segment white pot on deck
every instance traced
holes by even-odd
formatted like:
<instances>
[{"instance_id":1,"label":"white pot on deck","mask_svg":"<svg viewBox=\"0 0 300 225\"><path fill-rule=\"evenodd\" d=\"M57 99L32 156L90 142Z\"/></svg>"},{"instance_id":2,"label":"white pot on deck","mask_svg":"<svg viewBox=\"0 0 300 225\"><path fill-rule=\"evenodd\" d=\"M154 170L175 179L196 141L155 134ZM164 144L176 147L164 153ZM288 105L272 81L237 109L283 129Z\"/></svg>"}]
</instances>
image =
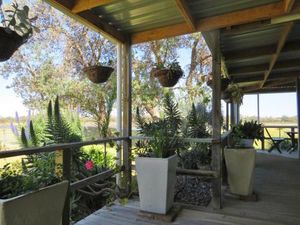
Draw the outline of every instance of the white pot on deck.
<instances>
[{"instance_id":1,"label":"white pot on deck","mask_svg":"<svg viewBox=\"0 0 300 225\"><path fill-rule=\"evenodd\" d=\"M62 214L68 187L68 181L64 181L30 193L4 200L0 198L0 225L61 225Z\"/></svg>"},{"instance_id":2,"label":"white pot on deck","mask_svg":"<svg viewBox=\"0 0 300 225\"><path fill-rule=\"evenodd\" d=\"M175 186L176 182L176 177L177 157L178 156L174 155L168 158L160 158L138 157L136 159L136 167L140 200L140 207L142 211L143 211L161 214L166 214L173 205L174 193Z\"/></svg>"},{"instance_id":3,"label":"white pot on deck","mask_svg":"<svg viewBox=\"0 0 300 225\"><path fill-rule=\"evenodd\" d=\"M231 193L243 196L248 196L252 194L253 190L255 174L255 166L256 152L254 148L250 149L225 149L224 153L225 159L228 175L228 181Z\"/></svg>"}]
</instances>

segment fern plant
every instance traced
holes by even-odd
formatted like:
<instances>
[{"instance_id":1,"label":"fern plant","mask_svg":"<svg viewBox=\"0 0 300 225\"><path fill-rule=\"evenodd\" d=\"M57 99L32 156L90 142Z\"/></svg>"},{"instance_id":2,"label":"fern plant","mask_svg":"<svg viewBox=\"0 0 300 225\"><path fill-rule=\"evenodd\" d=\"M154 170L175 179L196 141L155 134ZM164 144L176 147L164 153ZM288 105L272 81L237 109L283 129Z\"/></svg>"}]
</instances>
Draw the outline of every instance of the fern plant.
<instances>
[{"instance_id":1,"label":"fern plant","mask_svg":"<svg viewBox=\"0 0 300 225\"><path fill-rule=\"evenodd\" d=\"M188 114L187 119L185 131L185 136L189 138L205 138L211 136L208 128L211 121L211 112L207 110L206 106L202 104L197 104L199 105L192 104L192 108ZM211 149L209 144L203 143L190 143L188 150L183 152L180 158L180 162L181 166L187 169L200 169L201 166L209 165L211 160Z\"/></svg>"},{"instance_id":2,"label":"fern plant","mask_svg":"<svg viewBox=\"0 0 300 225\"><path fill-rule=\"evenodd\" d=\"M137 153L139 156L158 157L166 158L177 153L182 149L182 145L179 139L181 132L182 119L178 108L178 104L174 102L169 94L166 94L164 98L163 104L164 112L164 117L160 118L154 121L147 122L141 115L138 107L136 113L136 118L140 134L145 136L152 137L152 139L148 141L138 141L136 145Z\"/></svg>"},{"instance_id":3,"label":"fern plant","mask_svg":"<svg viewBox=\"0 0 300 225\"><path fill-rule=\"evenodd\" d=\"M47 135L45 136L47 137L46 142L47 144L60 143L64 143L77 142L82 141L82 137L74 132L73 131L70 125L61 114L58 97L57 97L54 104L54 111L53 109L51 100L49 101L47 113L48 115L48 119L47 126L45 131Z\"/></svg>"}]
</instances>

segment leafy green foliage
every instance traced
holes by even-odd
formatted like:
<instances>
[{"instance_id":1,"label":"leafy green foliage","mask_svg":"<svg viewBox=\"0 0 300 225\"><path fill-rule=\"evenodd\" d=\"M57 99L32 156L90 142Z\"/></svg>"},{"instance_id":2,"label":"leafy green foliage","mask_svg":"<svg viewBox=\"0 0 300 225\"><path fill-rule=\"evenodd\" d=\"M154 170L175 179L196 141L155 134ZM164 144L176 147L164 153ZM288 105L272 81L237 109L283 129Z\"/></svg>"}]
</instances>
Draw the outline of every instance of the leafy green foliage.
<instances>
[{"instance_id":1,"label":"leafy green foliage","mask_svg":"<svg viewBox=\"0 0 300 225\"><path fill-rule=\"evenodd\" d=\"M239 124L235 125L232 129L232 134L235 138L242 139L240 138L247 139L259 139L263 137L263 131L262 124L261 124L256 121L252 121L254 120L250 121L240 121Z\"/></svg>"},{"instance_id":2,"label":"leafy green foliage","mask_svg":"<svg viewBox=\"0 0 300 225\"><path fill-rule=\"evenodd\" d=\"M23 126L21 129L21 141L24 147L27 148L29 146L27 138L25 133L25 129Z\"/></svg>"},{"instance_id":3,"label":"leafy green foliage","mask_svg":"<svg viewBox=\"0 0 300 225\"><path fill-rule=\"evenodd\" d=\"M211 112L207 110L206 106L202 104L197 104L199 105L192 104L192 108L188 114L187 119L185 131L185 136L191 138L205 138L211 136L208 128L211 121ZM211 161L211 149L209 144L203 143L190 143L188 150L184 151L181 156L179 162L181 166L187 169L200 169L202 166L209 165Z\"/></svg>"},{"instance_id":4,"label":"leafy green foliage","mask_svg":"<svg viewBox=\"0 0 300 225\"><path fill-rule=\"evenodd\" d=\"M64 143L77 142L82 140L82 137L74 132L73 131L70 125L61 114L60 109L58 96L55 101L54 107L54 111L52 107L52 103L50 100L48 107L48 119L46 131L47 137L46 143L49 144L56 143Z\"/></svg>"},{"instance_id":5,"label":"leafy green foliage","mask_svg":"<svg viewBox=\"0 0 300 225\"><path fill-rule=\"evenodd\" d=\"M12 9L5 10L6 15L7 14L5 18L2 22L2 24L4 24L7 29L7 33L14 31L27 39L33 34L33 31L38 32L39 32L39 29L32 24L36 19L37 18L29 18L29 7L26 5L21 8L19 6L17 3L14 3L11 5Z\"/></svg>"},{"instance_id":6,"label":"leafy green foliage","mask_svg":"<svg viewBox=\"0 0 300 225\"><path fill-rule=\"evenodd\" d=\"M173 62L165 64L161 62L160 63L156 63L155 65L155 69L167 69L173 71L182 71L181 66L180 66L178 61L174 60Z\"/></svg>"},{"instance_id":7,"label":"leafy green foliage","mask_svg":"<svg viewBox=\"0 0 300 225\"><path fill-rule=\"evenodd\" d=\"M38 146L38 140L34 129L32 121L30 121L30 128L29 129L32 143L34 146Z\"/></svg>"},{"instance_id":8,"label":"leafy green foliage","mask_svg":"<svg viewBox=\"0 0 300 225\"><path fill-rule=\"evenodd\" d=\"M201 167L206 165L210 165L211 159L211 150L207 144L199 143L193 147L192 148L191 150L185 151L182 154L180 158L180 166L181 166L186 169L201 169Z\"/></svg>"},{"instance_id":9,"label":"leafy green foliage","mask_svg":"<svg viewBox=\"0 0 300 225\"><path fill-rule=\"evenodd\" d=\"M86 153L89 160L93 161L93 162L95 166L96 173L106 169L104 166L106 162L107 169L108 168L113 168L115 165L115 160L113 156L109 153L105 156L104 153L104 147L102 146L96 145L92 145L90 146L86 146L82 148L82 152L83 151ZM106 160L105 158L106 156Z\"/></svg>"},{"instance_id":10,"label":"leafy green foliage","mask_svg":"<svg viewBox=\"0 0 300 225\"><path fill-rule=\"evenodd\" d=\"M236 84L230 83L225 91L225 92L229 97L232 101L234 103L241 105L243 102L243 93L241 88Z\"/></svg>"},{"instance_id":11,"label":"leafy green foliage","mask_svg":"<svg viewBox=\"0 0 300 225\"><path fill-rule=\"evenodd\" d=\"M182 122L180 113L178 108L178 104L174 102L169 94L166 94L164 100L164 117L159 119L155 121L147 122L140 114L139 108L137 108L137 116L136 116L140 134L154 138L150 140L145 142L140 141L136 144L137 150L137 154L141 156L145 156L166 158L174 154L180 150L181 144L178 138L181 132L181 126Z\"/></svg>"},{"instance_id":12,"label":"leafy green foliage","mask_svg":"<svg viewBox=\"0 0 300 225\"><path fill-rule=\"evenodd\" d=\"M50 185L61 181L61 178L56 175L55 170L55 166L54 153L44 153L33 156L29 156L25 159L22 160L21 166L12 166L11 164L7 164L1 169L0 176L0 198L5 199L13 197L33 191Z\"/></svg>"},{"instance_id":13,"label":"leafy green foliage","mask_svg":"<svg viewBox=\"0 0 300 225\"><path fill-rule=\"evenodd\" d=\"M196 109L195 104L192 104L192 108L187 117L187 124L186 128L187 136L193 138L204 138L209 136L208 125L210 121L210 112L208 112L205 106L199 104Z\"/></svg>"}]
</instances>

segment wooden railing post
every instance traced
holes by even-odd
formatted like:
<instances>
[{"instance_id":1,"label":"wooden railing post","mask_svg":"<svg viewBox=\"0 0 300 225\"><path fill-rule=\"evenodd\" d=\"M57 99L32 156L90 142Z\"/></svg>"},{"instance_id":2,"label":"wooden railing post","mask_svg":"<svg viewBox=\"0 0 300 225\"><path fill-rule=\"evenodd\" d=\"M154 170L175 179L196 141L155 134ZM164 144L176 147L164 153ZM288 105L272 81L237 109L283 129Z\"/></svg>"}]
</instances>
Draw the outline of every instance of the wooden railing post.
<instances>
[{"instance_id":1,"label":"wooden railing post","mask_svg":"<svg viewBox=\"0 0 300 225\"><path fill-rule=\"evenodd\" d=\"M67 191L65 202L62 219L62 225L69 225L70 223L70 215L71 211L70 198L70 192L71 174L71 168L72 154L72 150L70 149L65 149L63 152L63 177L64 179L69 181L69 187Z\"/></svg>"},{"instance_id":2,"label":"wooden railing post","mask_svg":"<svg viewBox=\"0 0 300 225\"><path fill-rule=\"evenodd\" d=\"M262 150L266 149L265 148L265 128L263 128L263 136L261 141L262 143Z\"/></svg>"},{"instance_id":3,"label":"wooden railing post","mask_svg":"<svg viewBox=\"0 0 300 225\"><path fill-rule=\"evenodd\" d=\"M211 32L212 34L213 49L212 50L212 63L213 83L212 106L212 110L213 114L212 118L213 132L212 155L212 169L218 174L217 178L213 180L213 197L212 202L214 208L222 208L222 193L221 189L222 181L222 164L223 158L222 154L221 137L221 116L222 118L221 111L221 66L220 43L220 32L221 31L218 30Z\"/></svg>"},{"instance_id":4,"label":"wooden railing post","mask_svg":"<svg viewBox=\"0 0 300 225\"><path fill-rule=\"evenodd\" d=\"M127 194L131 193L131 139L129 138L132 134L132 96L131 98L132 91L131 82L132 78L131 69L131 45L130 43L126 43L125 45L124 43L124 52L123 59L124 61L123 65L124 65L123 84L123 136L128 137L126 140L123 141L123 164L125 168L124 175L124 181Z\"/></svg>"}]
</instances>

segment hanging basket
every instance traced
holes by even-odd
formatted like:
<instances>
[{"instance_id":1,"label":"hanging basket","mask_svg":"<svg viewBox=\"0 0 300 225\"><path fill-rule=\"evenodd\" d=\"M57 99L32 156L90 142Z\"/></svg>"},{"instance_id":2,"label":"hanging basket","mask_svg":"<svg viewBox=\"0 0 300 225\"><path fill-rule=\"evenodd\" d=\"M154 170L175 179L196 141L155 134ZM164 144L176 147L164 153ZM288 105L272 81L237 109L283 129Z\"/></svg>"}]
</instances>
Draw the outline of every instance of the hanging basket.
<instances>
[{"instance_id":1,"label":"hanging basket","mask_svg":"<svg viewBox=\"0 0 300 225\"><path fill-rule=\"evenodd\" d=\"M182 70L160 69L153 69L152 72L153 76L157 78L158 78L159 82L160 82L161 86L166 87L173 87L178 81L181 76L182 78L183 72Z\"/></svg>"},{"instance_id":2,"label":"hanging basket","mask_svg":"<svg viewBox=\"0 0 300 225\"><path fill-rule=\"evenodd\" d=\"M222 92L226 90L231 81L227 78L221 78L221 90ZM213 86L212 81L213 83L212 79L208 79L210 80L206 80L208 81L206 82L209 87L212 88L212 84Z\"/></svg>"},{"instance_id":3,"label":"hanging basket","mask_svg":"<svg viewBox=\"0 0 300 225\"><path fill-rule=\"evenodd\" d=\"M2 27L0 27L0 62L2 62L8 60L20 46L24 43L26 39L23 37L17 34L16 32L12 31L9 33Z\"/></svg>"},{"instance_id":4,"label":"hanging basket","mask_svg":"<svg viewBox=\"0 0 300 225\"><path fill-rule=\"evenodd\" d=\"M112 67L104 66L90 66L92 67L87 67L83 70L85 74L86 74L90 81L97 84L106 82L109 78L111 74L114 70Z\"/></svg>"}]
</instances>

